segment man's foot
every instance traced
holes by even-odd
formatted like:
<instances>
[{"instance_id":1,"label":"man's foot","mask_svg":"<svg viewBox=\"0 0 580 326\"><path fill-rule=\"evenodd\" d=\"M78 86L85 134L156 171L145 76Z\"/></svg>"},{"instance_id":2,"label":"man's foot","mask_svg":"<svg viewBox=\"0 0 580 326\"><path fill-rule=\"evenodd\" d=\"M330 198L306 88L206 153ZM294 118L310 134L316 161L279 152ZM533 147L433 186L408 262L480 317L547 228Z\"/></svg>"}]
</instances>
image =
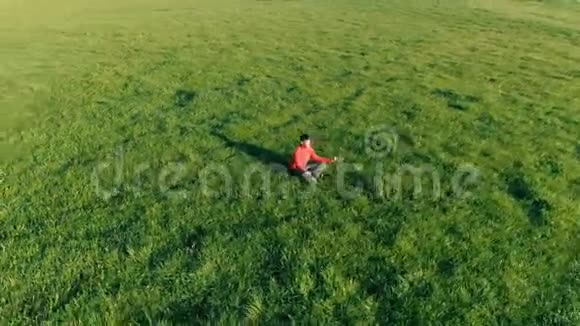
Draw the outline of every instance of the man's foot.
<instances>
[{"instance_id":1,"label":"man's foot","mask_svg":"<svg viewBox=\"0 0 580 326\"><path fill-rule=\"evenodd\" d=\"M308 172L307 172L302 175L305 181L310 184L316 184L317 182L317 178L312 175L312 173Z\"/></svg>"},{"instance_id":2,"label":"man's foot","mask_svg":"<svg viewBox=\"0 0 580 326\"><path fill-rule=\"evenodd\" d=\"M317 178L312 177L304 179L308 182L306 183L313 184L317 184L318 181Z\"/></svg>"}]
</instances>

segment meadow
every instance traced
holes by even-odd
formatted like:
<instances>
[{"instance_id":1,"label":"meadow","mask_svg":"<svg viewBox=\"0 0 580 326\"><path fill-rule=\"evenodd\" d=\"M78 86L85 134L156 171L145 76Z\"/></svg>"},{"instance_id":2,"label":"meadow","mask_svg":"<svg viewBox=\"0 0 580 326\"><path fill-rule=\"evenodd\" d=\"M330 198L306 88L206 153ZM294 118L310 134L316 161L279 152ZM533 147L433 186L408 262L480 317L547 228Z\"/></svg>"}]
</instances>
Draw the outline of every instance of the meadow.
<instances>
[{"instance_id":1,"label":"meadow","mask_svg":"<svg viewBox=\"0 0 580 326\"><path fill-rule=\"evenodd\" d=\"M571 1L523 1L221 0L31 1L0 0L0 193L0 324L247 324L512 325L580 325L580 5ZM314 189L272 167L285 163L303 132L312 134L319 155L342 157Z\"/></svg>"}]
</instances>

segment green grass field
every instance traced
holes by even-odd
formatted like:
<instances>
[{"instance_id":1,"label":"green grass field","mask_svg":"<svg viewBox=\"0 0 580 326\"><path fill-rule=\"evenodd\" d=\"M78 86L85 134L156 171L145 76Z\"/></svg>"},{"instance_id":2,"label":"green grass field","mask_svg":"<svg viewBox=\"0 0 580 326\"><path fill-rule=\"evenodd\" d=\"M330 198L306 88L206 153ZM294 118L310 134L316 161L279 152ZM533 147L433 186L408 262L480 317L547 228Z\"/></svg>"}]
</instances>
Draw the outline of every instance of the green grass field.
<instances>
[{"instance_id":1,"label":"green grass field","mask_svg":"<svg viewBox=\"0 0 580 326\"><path fill-rule=\"evenodd\" d=\"M543 3L518 1L224 0L26 1L0 0L1 207L0 212L0 324L115 324L296 323L300 324L471 325L580 325L580 6L569 1ZM303 131L314 135L318 154L342 157L315 189L270 168L289 157Z\"/></svg>"}]
</instances>

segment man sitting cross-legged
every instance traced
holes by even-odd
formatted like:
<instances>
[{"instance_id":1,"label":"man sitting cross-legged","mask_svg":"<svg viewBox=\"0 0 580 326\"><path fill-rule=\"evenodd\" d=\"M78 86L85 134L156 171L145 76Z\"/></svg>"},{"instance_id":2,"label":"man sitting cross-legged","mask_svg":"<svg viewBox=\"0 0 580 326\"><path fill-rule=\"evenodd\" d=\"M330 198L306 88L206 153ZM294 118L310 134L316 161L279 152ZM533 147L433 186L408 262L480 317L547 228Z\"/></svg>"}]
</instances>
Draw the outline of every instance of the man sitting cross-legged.
<instances>
[{"instance_id":1,"label":"man sitting cross-legged","mask_svg":"<svg viewBox=\"0 0 580 326\"><path fill-rule=\"evenodd\" d=\"M338 158L334 157L333 159L318 156L312 146L310 138L307 134L300 135L300 143L293 154L292 158L289 165L289 169L293 173L301 175L308 183L316 183L321 176L326 166L326 164L335 162ZM311 161L315 163L308 163Z\"/></svg>"}]
</instances>

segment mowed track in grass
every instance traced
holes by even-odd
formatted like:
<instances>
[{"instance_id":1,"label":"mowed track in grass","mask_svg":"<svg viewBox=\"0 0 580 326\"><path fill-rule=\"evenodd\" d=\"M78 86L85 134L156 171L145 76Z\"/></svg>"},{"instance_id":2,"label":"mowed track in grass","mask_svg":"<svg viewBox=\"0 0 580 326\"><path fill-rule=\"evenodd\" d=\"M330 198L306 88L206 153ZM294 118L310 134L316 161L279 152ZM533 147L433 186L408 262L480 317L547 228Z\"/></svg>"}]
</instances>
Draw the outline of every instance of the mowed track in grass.
<instances>
[{"instance_id":1,"label":"mowed track in grass","mask_svg":"<svg viewBox=\"0 0 580 326\"><path fill-rule=\"evenodd\" d=\"M106 1L96 4L60 0L49 4L4 1L0 6L0 101L2 116L2 204L0 226L0 320L21 323L76 321L118 323L286 322L410 324L425 323L466 324L577 325L580 321L580 264L579 259L580 139L580 14L577 8L512 2L483 2L321 1ZM360 171L349 170L342 191L336 184L341 168L333 168L314 193L298 181L273 172L269 194L261 191L258 178L249 192L242 187L248 166L270 171L269 164L289 155L302 131L317 137L319 154L344 156L343 168L359 163ZM425 176L422 195L414 196L413 179L405 178L401 197L380 196L371 188L378 171L388 175L408 166L433 168L441 177L441 196L433 196L432 185ZM458 171L479 172L479 179L467 188L472 196L458 198L452 187ZM382 137L397 135L398 143L390 155L381 152L391 139L380 138L377 147L364 141L376 130L388 130ZM216 175L222 171L233 178L229 187ZM203 177L209 165L214 168L213 176ZM214 192L202 194L205 181ZM344 195L360 186L360 193Z\"/></svg>"}]
</instances>

